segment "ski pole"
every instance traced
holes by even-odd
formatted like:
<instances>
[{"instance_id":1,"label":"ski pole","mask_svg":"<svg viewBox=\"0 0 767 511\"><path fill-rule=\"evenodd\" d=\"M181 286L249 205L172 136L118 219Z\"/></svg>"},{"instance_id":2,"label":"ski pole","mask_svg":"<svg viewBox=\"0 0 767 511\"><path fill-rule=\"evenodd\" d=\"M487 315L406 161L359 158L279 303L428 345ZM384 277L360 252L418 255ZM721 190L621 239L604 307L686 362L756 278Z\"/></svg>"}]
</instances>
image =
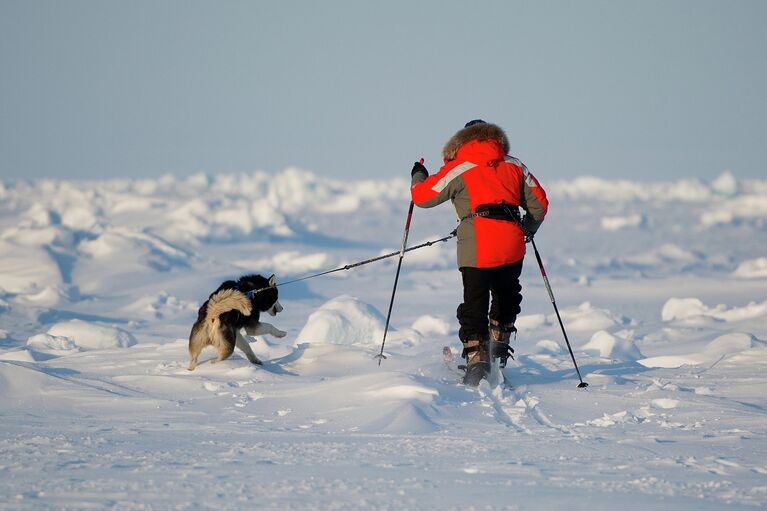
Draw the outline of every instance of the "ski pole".
<instances>
[{"instance_id":1,"label":"ski pole","mask_svg":"<svg viewBox=\"0 0 767 511\"><path fill-rule=\"evenodd\" d=\"M583 388L587 387L588 383L584 382L582 378L572 349L569 341L559 312L555 300L554 296L539 253L535 244L534 239L530 236L530 241L532 245L542 276L546 288L557 317L560 326L576 371L580 381L578 387Z\"/></svg>"},{"instance_id":2,"label":"ski pole","mask_svg":"<svg viewBox=\"0 0 767 511\"><path fill-rule=\"evenodd\" d=\"M393 288L387 314L380 353L374 358L378 358L378 364L380 367L382 359L387 358L383 353L387 333L396 291L399 276L407 242L414 205L413 201L411 199L409 206L399 257ZM422 157L419 162L423 164L424 160Z\"/></svg>"}]
</instances>

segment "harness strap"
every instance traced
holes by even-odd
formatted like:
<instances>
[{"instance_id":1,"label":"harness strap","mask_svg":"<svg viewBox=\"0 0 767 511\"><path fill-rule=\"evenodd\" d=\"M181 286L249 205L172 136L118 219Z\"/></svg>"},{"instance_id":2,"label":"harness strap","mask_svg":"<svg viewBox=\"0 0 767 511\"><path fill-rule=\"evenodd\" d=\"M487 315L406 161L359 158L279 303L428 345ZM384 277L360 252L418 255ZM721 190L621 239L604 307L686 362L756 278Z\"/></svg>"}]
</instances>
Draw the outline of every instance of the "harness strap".
<instances>
[{"instance_id":1,"label":"harness strap","mask_svg":"<svg viewBox=\"0 0 767 511\"><path fill-rule=\"evenodd\" d=\"M491 342L491 348L493 356L497 357L506 358L510 357L514 359L513 355L515 351L509 344L502 342Z\"/></svg>"},{"instance_id":2,"label":"harness strap","mask_svg":"<svg viewBox=\"0 0 767 511\"><path fill-rule=\"evenodd\" d=\"M498 204L492 203L481 204L476 207L474 212L463 217L458 221L461 222L478 217L482 217L495 220L510 221L521 224L521 217L519 212L518 205L502 203Z\"/></svg>"},{"instance_id":3,"label":"harness strap","mask_svg":"<svg viewBox=\"0 0 767 511\"><path fill-rule=\"evenodd\" d=\"M468 361L469 354L479 352L480 354L480 359L483 359L482 353L487 353L488 345L488 338L481 339L473 338L475 339L462 340L463 348L462 355L460 356Z\"/></svg>"},{"instance_id":4,"label":"harness strap","mask_svg":"<svg viewBox=\"0 0 767 511\"><path fill-rule=\"evenodd\" d=\"M514 359L514 350L510 345L510 339L512 331L516 336L517 329L513 323L500 324L497 320L490 319L489 330L491 338L491 353L493 358L498 358L500 367L505 368L507 364L508 358Z\"/></svg>"},{"instance_id":5,"label":"harness strap","mask_svg":"<svg viewBox=\"0 0 767 511\"><path fill-rule=\"evenodd\" d=\"M517 332L517 329L512 322L512 324L507 324L503 325L496 323L491 322L488 329L497 331L500 333L508 333Z\"/></svg>"},{"instance_id":6,"label":"harness strap","mask_svg":"<svg viewBox=\"0 0 767 511\"><path fill-rule=\"evenodd\" d=\"M258 289L253 289L248 291L244 291L243 293L247 298L252 299L255 295L264 290L269 288L262 288Z\"/></svg>"},{"instance_id":7,"label":"harness strap","mask_svg":"<svg viewBox=\"0 0 767 511\"><path fill-rule=\"evenodd\" d=\"M463 359L467 358L467 355L471 353L480 351L480 344L478 344L473 346L469 346L467 347L465 343L463 349L461 356Z\"/></svg>"},{"instance_id":8,"label":"harness strap","mask_svg":"<svg viewBox=\"0 0 767 511\"><path fill-rule=\"evenodd\" d=\"M508 358L515 360L514 355L514 350L509 344L501 342L491 342L491 353L492 357L499 359L499 365L501 368L505 368L507 364Z\"/></svg>"},{"instance_id":9,"label":"harness strap","mask_svg":"<svg viewBox=\"0 0 767 511\"><path fill-rule=\"evenodd\" d=\"M490 212L486 211L482 211L484 212L479 212L471 213L461 218L460 218L459 222L461 222L478 217L488 217Z\"/></svg>"}]
</instances>

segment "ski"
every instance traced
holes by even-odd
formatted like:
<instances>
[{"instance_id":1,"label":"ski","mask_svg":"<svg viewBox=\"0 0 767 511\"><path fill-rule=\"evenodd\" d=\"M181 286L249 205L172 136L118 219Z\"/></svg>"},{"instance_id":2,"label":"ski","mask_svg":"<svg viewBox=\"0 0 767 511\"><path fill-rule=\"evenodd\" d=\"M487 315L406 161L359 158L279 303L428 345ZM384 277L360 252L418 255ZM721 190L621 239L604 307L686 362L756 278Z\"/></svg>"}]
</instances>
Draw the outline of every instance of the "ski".
<instances>
[{"instance_id":1,"label":"ski","mask_svg":"<svg viewBox=\"0 0 767 511\"><path fill-rule=\"evenodd\" d=\"M456 363L454 354L450 346L444 346L442 351L444 364L451 372L456 374L460 376L462 382L465 375L466 365L459 365Z\"/></svg>"},{"instance_id":2,"label":"ski","mask_svg":"<svg viewBox=\"0 0 767 511\"><path fill-rule=\"evenodd\" d=\"M504 388L511 390L513 389L513 387L510 379L507 378L504 369L500 367L498 363L494 363L491 367L491 377L494 381L498 381L498 385L502 386Z\"/></svg>"}]
</instances>

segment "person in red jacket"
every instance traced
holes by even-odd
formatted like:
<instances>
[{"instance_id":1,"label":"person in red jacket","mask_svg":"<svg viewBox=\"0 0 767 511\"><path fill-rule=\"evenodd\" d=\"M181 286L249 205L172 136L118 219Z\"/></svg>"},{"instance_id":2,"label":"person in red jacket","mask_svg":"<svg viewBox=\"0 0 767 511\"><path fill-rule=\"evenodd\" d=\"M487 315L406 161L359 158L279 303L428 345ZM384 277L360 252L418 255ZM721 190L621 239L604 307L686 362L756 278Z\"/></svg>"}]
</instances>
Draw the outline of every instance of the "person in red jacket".
<instances>
[{"instance_id":1,"label":"person in red jacket","mask_svg":"<svg viewBox=\"0 0 767 511\"><path fill-rule=\"evenodd\" d=\"M443 149L444 166L432 176L421 163L416 162L411 172L411 194L413 202L419 207L430 208L449 200L453 203L459 220L457 250L457 261L463 284L463 302L458 306L457 315L460 325L459 336L464 348L462 356L467 360L466 384L474 386L489 375L491 359L498 358L501 367L505 367L507 359L513 352L509 344L522 299L519 281L525 250L525 236L535 234L549 209L545 191L521 161L509 154L508 138L499 126L478 119L469 122L448 141ZM519 206L527 213L520 218Z\"/></svg>"}]
</instances>

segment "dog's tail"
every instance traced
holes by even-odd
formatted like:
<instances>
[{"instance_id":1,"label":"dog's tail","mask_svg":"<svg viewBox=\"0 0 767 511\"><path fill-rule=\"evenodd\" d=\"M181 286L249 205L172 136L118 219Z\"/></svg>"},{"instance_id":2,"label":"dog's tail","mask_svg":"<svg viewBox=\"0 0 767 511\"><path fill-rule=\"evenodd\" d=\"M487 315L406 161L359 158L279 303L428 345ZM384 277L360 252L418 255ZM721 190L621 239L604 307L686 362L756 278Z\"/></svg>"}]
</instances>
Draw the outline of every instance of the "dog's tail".
<instances>
[{"instance_id":1,"label":"dog's tail","mask_svg":"<svg viewBox=\"0 0 767 511\"><path fill-rule=\"evenodd\" d=\"M223 314L232 310L237 310L241 313L246 316L250 315L252 308L251 301L241 291L234 289L226 289L216 293L209 299L206 312L206 319L213 324L218 323L219 317Z\"/></svg>"}]
</instances>

